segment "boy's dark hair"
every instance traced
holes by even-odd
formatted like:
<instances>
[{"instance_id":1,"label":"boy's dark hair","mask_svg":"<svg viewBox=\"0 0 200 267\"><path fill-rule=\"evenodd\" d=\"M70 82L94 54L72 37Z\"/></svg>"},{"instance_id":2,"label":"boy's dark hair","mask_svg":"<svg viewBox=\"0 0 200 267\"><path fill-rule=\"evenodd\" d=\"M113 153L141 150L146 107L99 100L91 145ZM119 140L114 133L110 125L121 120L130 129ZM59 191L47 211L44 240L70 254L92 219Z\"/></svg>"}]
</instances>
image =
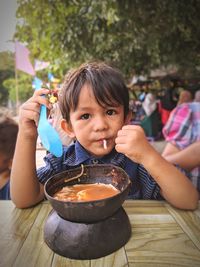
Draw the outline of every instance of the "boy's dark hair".
<instances>
[{"instance_id":1,"label":"boy's dark hair","mask_svg":"<svg viewBox=\"0 0 200 267\"><path fill-rule=\"evenodd\" d=\"M5 156L6 159L11 159L13 158L16 142L18 130L18 125L13 119L8 116L4 114L0 114L0 153Z\"/></svg>"},{"instance_id":2,"label":"boy's dark hair","mask_svg":"<svg viewBox=\"0 0 200 267\"><path fill-rule=\"evenodd\" d=\"M122 76L119 71L104 63L100 62L92 62L83 64L78 68L68 73L65 77L61 92L59 96L59 104L62 115L65 120L70 123L70 110L76 110L78 103L79 95L84 84L87 83L91 86L92 90L97 102L102 106L108 105L113 106L124 105L124 116L126 117L129 111L129 96L128 89L125 84Z\"/></svg>"}]
</instances>

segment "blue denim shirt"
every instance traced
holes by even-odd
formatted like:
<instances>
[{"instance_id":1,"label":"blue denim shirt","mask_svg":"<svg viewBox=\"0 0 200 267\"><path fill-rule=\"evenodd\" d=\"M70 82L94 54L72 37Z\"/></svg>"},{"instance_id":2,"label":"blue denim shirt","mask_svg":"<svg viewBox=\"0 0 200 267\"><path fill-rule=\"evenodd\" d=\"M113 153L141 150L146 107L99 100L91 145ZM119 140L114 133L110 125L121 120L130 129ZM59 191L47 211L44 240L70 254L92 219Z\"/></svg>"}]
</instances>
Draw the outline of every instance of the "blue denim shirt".
<instances>
[{"instance_id":1,"label":"blue denim shirt","mask_svg":"<svg viewBox=\"0 0 200 267\"><path fill-rule=\"evenodd\" d=\"M114 149L107 155L101 158L97 158L88 153L80 144L77 140L75 143L67 147L63 147L63 155L57 158L50 153L45 156L44 160L46 164L45 166L38 169L37 174L39 182L43 184L52 176L63 171L78 167L82 164L86 165L93 164L112 164L116 166L120 167L129 175L131 182L131 189L128 198L135 199L162 199L159 186L142 165L136 163L132 161L123 154L119 153Z\"/></svg>"}]
</instances>

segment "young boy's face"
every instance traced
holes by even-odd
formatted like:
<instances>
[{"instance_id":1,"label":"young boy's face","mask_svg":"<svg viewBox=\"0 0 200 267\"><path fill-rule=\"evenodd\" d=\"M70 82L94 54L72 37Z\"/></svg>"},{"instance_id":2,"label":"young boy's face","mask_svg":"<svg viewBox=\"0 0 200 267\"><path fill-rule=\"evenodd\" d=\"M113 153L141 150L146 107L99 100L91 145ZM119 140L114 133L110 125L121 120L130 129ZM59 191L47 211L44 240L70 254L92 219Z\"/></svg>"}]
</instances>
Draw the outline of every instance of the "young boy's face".
<instances>
[{"instance_id":1,"label":"young boy's face","mask_svg":"<svg viewBox=\"0 0 200 267\"><path fill-rule=\"evenodd\" d=\"M96 156L100 157L107 154L112 150L115 145L115 139L117 135L118 130L120 130L125 123L124 118L124 110L123 106L114 107L110 106L102 107L98 104L89 85L85 84L82 88L79 97L78 105L76 110L70 112L70 118L71 126L65 122L65 127L63 127L66 131L71 137L75 137L86 150L92 154ZM103 145L103 140L106 140L107 148L105 149Z\"/></svg>"}]
</instances>

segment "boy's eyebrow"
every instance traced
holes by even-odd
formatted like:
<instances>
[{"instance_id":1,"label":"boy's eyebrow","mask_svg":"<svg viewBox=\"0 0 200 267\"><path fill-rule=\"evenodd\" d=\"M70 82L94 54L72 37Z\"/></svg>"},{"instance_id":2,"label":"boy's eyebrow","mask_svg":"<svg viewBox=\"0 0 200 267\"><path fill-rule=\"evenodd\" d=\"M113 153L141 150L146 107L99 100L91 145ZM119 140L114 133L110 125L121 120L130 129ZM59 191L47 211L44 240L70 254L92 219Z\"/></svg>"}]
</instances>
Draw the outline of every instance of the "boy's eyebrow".
<instances>
[{"instance_id":1,"label":"boy's eyebrow","mask_svg":"<svg viewBox=\"0 0 200 267\"><path fill-rule=\"evenodd\" d=\"M91 109L89 106L87 107L77 107L77 109L75 110L83 111Z\"/></svg>"},{"instance_id":2,"label":"boy's eyebrow","mask_svg":"<svg viewBox=\"0 0 200 267\"><path fill-rule=\"evenodd\" d=\"M82 106L84 107L77 107L76 110L81 111L87 111L93 109L89 106L84 106L86 107ZM106 105L103 107L101 108L113 108L114 109L119 107L117 106Z\"/></svg>"}]
</instances>

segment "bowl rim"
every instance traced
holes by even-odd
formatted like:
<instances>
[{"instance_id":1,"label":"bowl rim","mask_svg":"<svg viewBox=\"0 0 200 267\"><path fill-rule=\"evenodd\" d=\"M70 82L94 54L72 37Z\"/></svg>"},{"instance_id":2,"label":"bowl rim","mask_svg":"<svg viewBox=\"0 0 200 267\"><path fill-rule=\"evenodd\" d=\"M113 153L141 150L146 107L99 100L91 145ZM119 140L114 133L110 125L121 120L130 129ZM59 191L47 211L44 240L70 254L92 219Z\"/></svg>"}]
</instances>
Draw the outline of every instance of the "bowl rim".
<instances>
[{"instance_id":1,"label":"bowl rim","mask_svg":"<svg viewBox=\"0 0 200 267\"><path fill-rule=\"evenodd\" d=\"M103 201L112 199L118 196L128 189L130 187L131 183L130 177L129 176L121 167L111 164L86 164L88 165L84 165L84 168L94 167L98 165L98 166L107 167L112 167L116 169L118 169L123 173L124 173L128 180L127 184L124 189L117 194L113 196L96 200L84 201L67 201L55 199L54 197L47 193L46 187L50 181L51 180L56 177L56 176L68 171L75 170L81 168L81 166L78 166L77 168L66 170L63 171L51 176L45 183L44 186L44 191L46 198L52 200L62 203L73 205L77 204L84 205L101 202Z\"/></svg>"}]
</instances>

